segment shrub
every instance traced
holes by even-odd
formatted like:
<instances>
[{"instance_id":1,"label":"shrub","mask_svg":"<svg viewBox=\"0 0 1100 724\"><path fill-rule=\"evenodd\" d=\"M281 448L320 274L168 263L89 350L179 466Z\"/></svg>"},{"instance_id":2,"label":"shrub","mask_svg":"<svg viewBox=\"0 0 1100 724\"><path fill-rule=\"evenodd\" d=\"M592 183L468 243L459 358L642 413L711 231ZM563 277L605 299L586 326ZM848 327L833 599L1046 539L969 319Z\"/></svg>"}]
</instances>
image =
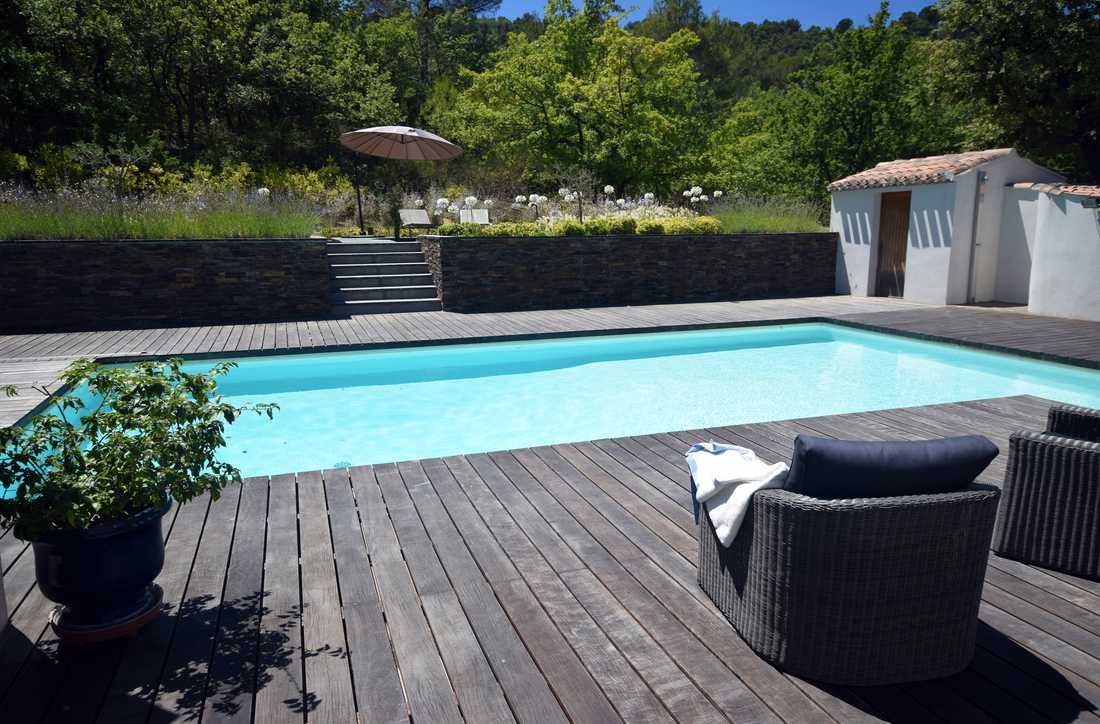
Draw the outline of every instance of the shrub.
<instances>
[{"instance_id":1,"label":"shrub","mask_svg":"<svg viewBox=\"0 0 1100 724\"><path fill-rule=\"evenodd\" d=\"M587 235L606 235L611 233L611 227L610 220L605 217L596 217L598 218L589 219L584 222L584 230Z\"/></svg>"},{"instance_id":2,"label":"shrub","mask_svg":"<svg viewBox=\"0 0 1100 724\"><path fill-rule=\"evenodd\" d=\"M556 223L551 229L551 234L557 236L562 236L573 237L586 235L585 226L578 221L572 219L568 219Z\"/></svg>"},{"instance_id":3,"label":"shrub","mask_svg":"<svg viewBox=\"0 0 1100 724\"><path fill-rule=\"evenodd\" d=\"M449 222L440 225L436 230L436 234L447 236L483 236L487 235L485 231L486 227L476 224L468 222L463 223L455 222Z\"/></svg>"},{"instance_id":4,"label":"shrub","mask_svg":"<svg viewBox=\"0 0 1100 724\"><path fill-rule=\"evenodd\" d=\"M321 229L321 235L328 238L357 236L360 234L359 227L355 226L326 226Z\"/></svg>"},{"instance_id":5,"label":"shrub","mask_svg":"<svg viewBox=\"0 0 1100 724\"><path fill-rule=\"evenodd\" d=\"M535 222L503 222L483 227L482 235L494 237L536 237L549 235L550 230L548 226Z\"/></svg>"},{"instance_id":6,"label":"shrub","mask_svg":"<svg viewBox=\"0 0 1100 724\"><path fill-rule=\"evenodd\" d=\"M608 219L609 232L613 234L619 234L628 235L635 234L637 230L637 222L633 217L625 216L615 216Z\"/></svg>"},{"instance_id":7,"label":"shrub","mask_svg":"<svg viewBox=\"0 0 1100 724\"><path fill-rule=\"evenodd\" d=\"M685 216L638 220L633 217L624 215L587 218L583 224L576 219L565 219L552 224L541 222L501 222L483 227L472 224L447 223L438 227L438 234L452 236L522 237L566 236L573 237L586 236L649 234L685 234L696 235L717 234L722 232L721 222L716 218L705 216Z\"/></svg>"},{"instance_id":8,"label":"shrub","mask_svg":"<svg viewBox=\"0 0 1100 724\"><path fill-rule=\"evenodd\" d=\"M671 234L700 235L721 233L721 223L717 218L706 216L696 217L675 217L664 220L665 229L664 233Z\"/></svg>"},{"instance_id":9,"label":"shrub","mask_svg":"<svg viewBox=\"0 0 1100 724\"><path fill-rule=\"evenodd\" d=\"M643 219L637 223L637 233L644 235L657 235L665 233L665 223L669 219Z\"/></svg>"}]
</instances>

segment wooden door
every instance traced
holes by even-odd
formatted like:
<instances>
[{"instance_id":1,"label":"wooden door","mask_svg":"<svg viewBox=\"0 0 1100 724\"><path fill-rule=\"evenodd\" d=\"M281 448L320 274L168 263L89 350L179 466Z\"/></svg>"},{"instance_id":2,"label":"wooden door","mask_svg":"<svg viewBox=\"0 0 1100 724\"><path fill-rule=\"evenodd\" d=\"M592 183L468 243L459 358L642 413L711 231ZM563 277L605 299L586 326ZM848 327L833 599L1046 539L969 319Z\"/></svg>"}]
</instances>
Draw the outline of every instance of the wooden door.
<instances>
[{"instance_id":1,"label":"wooden door","mask_svg":"<svg viewBox=\"0 0 1100 724\"><path fill-rule=\"evenodd\" d=\"M876 296L900 297L904 295L904 284L911 192L906 191L882 193L879 226L879 241L875 291Z\"/></svg>"}]
</instances>

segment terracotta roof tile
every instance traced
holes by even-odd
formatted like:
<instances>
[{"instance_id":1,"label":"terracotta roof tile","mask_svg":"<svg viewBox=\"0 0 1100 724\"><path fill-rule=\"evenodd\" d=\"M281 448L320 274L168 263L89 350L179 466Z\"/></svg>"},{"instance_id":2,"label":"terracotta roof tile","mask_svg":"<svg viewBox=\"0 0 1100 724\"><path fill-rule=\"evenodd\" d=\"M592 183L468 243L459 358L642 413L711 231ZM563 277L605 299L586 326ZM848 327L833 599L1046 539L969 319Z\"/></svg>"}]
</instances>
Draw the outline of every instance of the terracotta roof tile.
<instances>
[{"instance_id":1,"label":"terracotta roof tile","mask_svg":"<svg viewBox=\"0 0 1100 724\"><path fill-rule=\"evenodd\" d=\"M1100 199L1100 186L1057 183L1022 182L1013 184L1013 188L1020 188L1029 189L1052 194L1053 195L1069 195Z\"/></svg>"},{"instance_id":2,"label":"terracotta roof tile","mask_svg":"<svg viewBox=\"0 0 1100 724\"><path fill-rule=\"evenodd\" d=\"M965 172L987 162L1014 152L1012 148L1002 148L912 159L907 159L882 162L872 168L830 183L827 188L830 191L938 183L950 180L947 176Z\"/></svg>"}]
</instances>

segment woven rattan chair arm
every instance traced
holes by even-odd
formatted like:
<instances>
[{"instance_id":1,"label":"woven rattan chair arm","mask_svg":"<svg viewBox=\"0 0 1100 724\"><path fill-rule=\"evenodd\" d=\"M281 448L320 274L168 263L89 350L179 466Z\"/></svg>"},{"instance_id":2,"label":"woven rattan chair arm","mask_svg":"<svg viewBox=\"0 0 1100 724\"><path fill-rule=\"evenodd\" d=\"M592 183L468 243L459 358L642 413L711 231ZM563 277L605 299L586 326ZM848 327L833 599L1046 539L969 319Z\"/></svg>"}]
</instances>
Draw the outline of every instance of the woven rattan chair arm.
<instances>
[{"instance_id":1,"label":"woven rattan chair arm","mask_svg":"<svg viewBox=\"0 0 1100 724\"><path fill-rule=\"evenodd\" d=\"M1100 442L1100 410L1068 405L1057 405L1050 408L1048 414L1047 433L1095 442Z\"/></svg>"}]
</instances>

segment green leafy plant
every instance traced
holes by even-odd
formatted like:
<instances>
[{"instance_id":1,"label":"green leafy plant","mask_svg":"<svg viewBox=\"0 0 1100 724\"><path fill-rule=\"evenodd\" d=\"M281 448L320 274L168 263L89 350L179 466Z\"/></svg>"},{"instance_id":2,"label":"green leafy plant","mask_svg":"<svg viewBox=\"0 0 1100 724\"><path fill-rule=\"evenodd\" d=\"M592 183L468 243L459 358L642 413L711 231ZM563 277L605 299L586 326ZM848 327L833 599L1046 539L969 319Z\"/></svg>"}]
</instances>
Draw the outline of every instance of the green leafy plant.
<instances>
[{"instance_id":1,"label":"green leafy plant","mask_svg":"<svg viewBox=\"0 0 1100 724\"><path fill-rule=\"evenodd\" d=\"M708 216L676 216L639 220L623 214L586 219L583 223L575 219L564 219L552 224L544 222L504 222L483 226L472 224L449 223L441 225L437 230L440 235L480 237L538 237L585 236L649 234L686 234L693 235L718 234L723 232L723 225L719 219Z\"/></svg>"},{"instance_id":2,"label":"green leafy plant","mask_svg":"<svg viewBox=\"0 0 1100 724\"><path fill-rule=\"evenodd\" d=\"M585 235L585 225L576 220L568 219L556 223L551 230L553 235L560 236L581 236Z\"/></svg>"},{"instance_id":3,"label":"green leafy plant","mask_svg":"<svg viewBox=\"0 0 1100 724\"><path fill-rule=\"evenodd\" d=\"M358 236L360 233L359 227L352 225L345 225L341 226L325 226L321 228L321 235L327 238L348 237Z\"/></svg>"},{"instance_id":4,"label":"green leafy plant","mask_svg":"<svg viewBox=\"0 0 1100 724\"><path fill-rule=\"evenodd\" d=\"M632 217L623 215L608 217L608 229L609 233L627 235L635 234L637 230L637 221Z\"/></svg>"},{"instance_id":5,"label":"green leafy plant","mask_svg":"<svg viewBox=\"0 0 1100 724\"><path fill-rule=\"evenodd\" d=\"M598 218L586 219L584 223L584 230L587 235L606 235L610 233L610 223L608 218L604 217L596 217Z\"/></svg>"},{"instance_id":6,"label":"green leafy plant","mask_svg":"<svg viewBox=\"0 0 1100 724\"><path fill-rule=\"evenodd\" d=\"M505 223L492 224L484 228L481 235L495 237L518 237L547 236L549 233L549 229L546 225L535 222L503 222Z\"/></svg>"},{"instance_id":7,"label":"green leafy plant","mask_svg":"<svg viewBox=\"0 0 1100 724\"><path fill-rule=\"evenodd\" d=\"M216 460L216 452L225 444L224 427L246 411L271 417L277 406L269 404L233 406L217 394L217 380L235 365L221 362L205 373L185 373L181 360L142 362L130 367L107 367L82 358L67 368L60 379L67 389L87 391L90 403L74 393L57 396L48 410L32 419L26 427L0 428L0 484L10 497L0 498L0 524L14 526L16 536L33 541L49 530L87 528L117 522L148 508L164 506L171 498L182 504L206 492L216 499L225 485L241 480L238 468ZM4 388L5 394L14 394L14 389ZM50 390L35 388L47 395Z\"/></svg>"},{"instance_id":8,"label":"green leafy plant","mask_svg":"<svg viewBox=\"0 0 1100 724\"><path fill-rule=\"evenodd\" d=\"M663 220L664 224L664 233L669 234L697 235L721 234L722 228L721 222L717 218L706 216L697 216L695 217L671 217Z\"/></svg>"},{"instance_id":9,"label":"green leafy plant","mask_svg":"<svg viewBox=\"0 0 1100 724\"><path fill-rule=\"evenodd\" d=\"M642 219L637 226L637 233L644 235L656 235L665 233L665 219Z\"/></svg>"},{"instance_id":10,"label":"green leafy plant","mask_svg":"<svg viewBox=\"0 0 1100 724\"><path fill-rule=\"evenodd\" d=\"M439 235L450 236L483 236L484 226L470 222L462 223L448 222L440 225L436 231Z\"/></svg>"}]
</instances>

